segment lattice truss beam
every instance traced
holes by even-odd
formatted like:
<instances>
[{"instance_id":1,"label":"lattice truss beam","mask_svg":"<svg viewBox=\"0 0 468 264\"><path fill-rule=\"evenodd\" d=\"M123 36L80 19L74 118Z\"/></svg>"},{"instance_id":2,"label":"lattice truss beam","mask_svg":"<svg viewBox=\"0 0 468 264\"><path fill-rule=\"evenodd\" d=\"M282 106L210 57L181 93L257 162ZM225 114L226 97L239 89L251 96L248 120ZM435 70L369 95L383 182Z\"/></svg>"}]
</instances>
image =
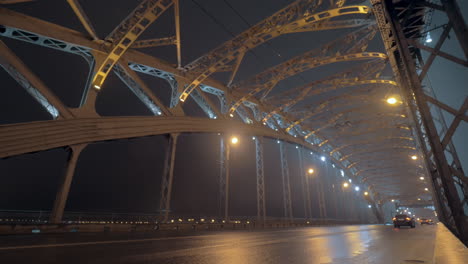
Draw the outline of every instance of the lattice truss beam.
<instances>
[{"instance_id":1,"label":"lattice truss beam","mask_svg":"<svg viewBox=\"0 0 468 264\"><path fill-rule=\"evenodd\" d=\"M468 29L456 1L451 0L431 1L415 1L395 3L371 0L384 43L389 55L391 65L409 107L409 111L415 124L415 131L418 137L418 146L422 151L425 162L426 173L430 175L436 210L439 217L450 230L468 246L468 225L466 220L468 216L468 179L464 171L452 139L461 122L467 121L468 98L466 94L459 111L453 108L437 99L426 77L433 62L437 56L457 64L467 67L468 55L468 37L466 33ZM441 27L441 34L433 46L428 42L430 32L435 29L430 24L430 18L435 11L446 18L447 23ZM455 36L455 40L461 49L463 57L456 56L440 50L452 30ZM443 111L454 117L451 124L447 125L444 119ZM452 87L444 87L444 92L450 92ZM427 59L423 59L426 54Z\"/></svg>"},{"instance_id":2,"label":"lattice truss beam","mask_svg":"<svg viewBox=\"0 0 468 264\"><path fill-rule=\"evenodd\" d=\"M382 77L388 57L382 53L366 51L369 43L376 34L377 28L366 6L343 6L344 1L337 1L328 6L316 0L299 0L260 22L241 34L181 69L180 64L179 2L175 0L144 1L103 40L99 39L90 21L77 0L67 0L85 29L86 35L0 7L0 36L11 38L79 55L88 62L90 70L88 81L84 88L80 109L72 111L59 102L41 85L17 66L12 68L14 60L7 58L0 61L5 69L18 80L23 76L27 76L23 86L56 118L65 120L99 115L94 111L94 100L111 70L121 79L155 116L180 119L191 124L178 102L187 100L189 95L206 114L208 118L224 122L226 114L238 114L244 123L250 125L252 131L262 131L263 135L295 142L329 155L335 163L352 174L371 167L370 163L359 162L362 156L383 153L397 149L411 152L415 149L409 124L404 113L397 109L385 112L378 107L384 97L395 89L396 83L390 77ZM282 34L328 30L338 28L359 28L323 46L281 63L245 80L233 82L246 52ZM323 65L345 61L363 61L353 68L285 91L275 91L275 87L280 81ZM174 9L176 35L163 38L142 40L137 39L149 25L170 8ZM162 45L177 45L178 68L135 50L141 48ZM166 106L138 76L136 72L167 80L171 90L170 105ZM20 147L11 147L3 152L2 156L40 150L52 145L31 146L27 144ZM231 71L228 84L224 85L210 78L211 74L220 71ZM140 133L133 131L112 136L90 138L89 141L150 133L146 131ZM385 162L375 163L383 168L404 161L396 158ZM359 173L373 186L372 175L379 174L373 171ZM183 132L188 130L178 128L175 121L168 127L166 132ZM10 133L9 126L0 127L0 133ZM375 186L376 191L384 197L387 191ZM220 102L212 102L207 93L214 95ZM361 146L369 147L368 152L359 152ZM66 124L72 126L79 124L77 120ZM372 139L359 137L363 132ZM11 139L15 136L9 134L2 139ZM89 107L93 111L80 111ZM192 131L204 131L200 127ZM455 113L459 111L445 107ZM351 20L347 15L355 15ZM379 148L370 148L377 144Z\"/></svg>"}]
</instances>

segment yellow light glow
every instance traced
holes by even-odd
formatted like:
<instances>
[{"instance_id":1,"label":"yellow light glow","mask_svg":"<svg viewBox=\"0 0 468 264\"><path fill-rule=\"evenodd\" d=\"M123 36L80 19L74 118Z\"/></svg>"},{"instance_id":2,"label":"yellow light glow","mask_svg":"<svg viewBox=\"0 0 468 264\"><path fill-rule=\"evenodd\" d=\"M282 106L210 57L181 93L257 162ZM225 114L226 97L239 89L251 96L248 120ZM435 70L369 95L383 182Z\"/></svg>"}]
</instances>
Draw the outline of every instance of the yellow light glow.
<instances>
[{"instance_id":1,"label":"yellow light glow","mask_svg":"<svg viewBox=\"0 0 468 264\"><path fill-rule=\"evenodd\" d=\"M313 174L314 172L315 171L311 168L308 169L308 174Z\"/></svg>"},{"instance_id":2,"label":"yellow light glow","mask_svg":"<svg viewBox=\"0 0 468 264\"><path fill-rule=\"evenodd\" d=\"M367 191L363 193L365 194L363 195L368 196L369 193Z\"/></svg>"},{"instance_id":3,"label":"yellow light glow","mask_svg":"<svg viewBox=\"0 0 468 264\"><path fill-rule=\"evenodd\" d=\"M414 155L412 156L411 157L412 160L416 160L419 158L415 155Z\"/></svg>"},{"instance_id":4,"label":"yellow light glow","mask_svg":"<svg viewBox=\"0 0 468 264\"><path fill-rule=\"evenodd\" d=\"M420 199L422 198L418 198L418 201L422 200Z\"/></svg>"},{"instance_id":5,"label":"yellow light glow","mask_svg":"<svg viewBox=\"0 0 468 264\"><path fill-rule=\"evenodd\" d=\"M393 200L392 198L391 202L395 202L394 198Z\"/></svg>"},{"instance_id":6,"label":"yellow light glow","mask_svg":"<svg viewBox=\"0 0 468 264\"><path fill-rule=\"evenodd\" d=\"M387 103L389 104L393 104L392 105L397 103L397 99L393 97L391 97L387 99Z\"/></svg>"},{"instance_id":7,"label":"yellow light glow","mask_svg":"<svg viewBox=\"0 0 468 264\"><path fill-rule=\"evenodd\" d=\"M343 187L347 188L349 185L347 182L344 182L343 185Z\"/></svg>"},{"instance_id":8,"label":"yellow light glow","mask_svg":"<svg viewBox=\"0 0 468 264\"><path fill-rule=\"evenodd\" d=\"M428 188L424 188L425 191L428 191Z\"/></svg>"},{"instance_id":9,"label":"yellow light glow","mask_svg":"<svg viewBox=\"0 0 468 264\"><path fill-rule=\"evenodd\" d=\"M240 141L239 140L238 138L234 136L234 137L231 138L231 142L232 144L236 144Z\"/></svg>"}]
</instances>

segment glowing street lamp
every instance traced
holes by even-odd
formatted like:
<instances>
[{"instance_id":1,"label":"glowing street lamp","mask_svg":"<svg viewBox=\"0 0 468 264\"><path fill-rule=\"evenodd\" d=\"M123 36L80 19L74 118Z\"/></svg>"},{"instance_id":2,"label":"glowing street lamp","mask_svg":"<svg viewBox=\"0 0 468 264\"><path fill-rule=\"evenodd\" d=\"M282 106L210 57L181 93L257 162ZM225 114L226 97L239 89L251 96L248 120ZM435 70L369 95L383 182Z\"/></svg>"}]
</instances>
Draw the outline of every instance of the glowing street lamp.
<instances>
[{"instance_id":1,"label":"glowing street lamp","mask_svg":"<svg viewBox=\"0 0 468 264\"><path fill-rule=\"evenodd\" d=\"M369 194L366 190L364 193L365 196L368 196Z\"/></svg>"},{"instance_id":2,"label":"glowing street lamp","mask_svg":"<svg viewBox=\"0 0 468 264\"><path fill-rule=\"evenodd\" d=\"M397 99L394 97L389 97L386 101L388 102L386 103L393 105L397 103Z\"/></svg>"},{"instance_id":3,"label":"glowing street lamp","mask_svg":"<svg viewBox=\"0 0 468 264\"><path fill-rule=\"evenodd\" d=\"M346 181L345 183L344 181L343 186L345 188L349 187L349 185Z\"/></svg>"},{"instance_id":4,"label":"glowing street lamp","mask_svg":"<svg viewBox=\"0 0 468 264\"><path fill-rule=\"evenodd\" d=\"M395 202L394 198L393 200L392 198L391 202Z\"/></svg>"},{"instance_id":5,"label":"glowing street lamp","mask_svg":"<svg viewBox=\"0 0 468 264\"><path fill-rule=\"evenodd\" d=\"M412 155L411 158L412 160L416 160L419 158L415 155Z\"/></svg>"},{"instance_id":6,"label":"glowing street lamp","mask_svg":"<svg viewBox=\"0 0 468 264\"><path fill-rule=\"evenodd\" d=\"M424 188L425 191L429 191L428 190L427 186L426 188Z\"/></svg>"},{"instance_id":7,"label":"glowing street lamp","mask_svg":"<svg viewBox=\"0 0 468 264\"><path fill-rule=\"evenodd\" d=\"M239 140L236 136L232 136L234 137L231 137L231 143L235 145L236 144L240 141Z\"/></svg>"},{"instance_id":8,"label":"glowing street lamp","mask_svg":"<svg viewBox=\"0 0 468 264\"><path fill-rule=\"evenodd\" d=\"M419 179L422 180L426 179L425 178L421 176Z\"/></svg>"},{"instance_id":9,"label":"glowing street lamp","mask_svg":"<svg viewBox=\"0 0 468 264\"><path fill-rule=\"evenodd\" d=\"M314 169L310 168L309 168L307 172L309 173L307 174L311 174L310 175L314 173Z\"/></svg>"}]
</instances>

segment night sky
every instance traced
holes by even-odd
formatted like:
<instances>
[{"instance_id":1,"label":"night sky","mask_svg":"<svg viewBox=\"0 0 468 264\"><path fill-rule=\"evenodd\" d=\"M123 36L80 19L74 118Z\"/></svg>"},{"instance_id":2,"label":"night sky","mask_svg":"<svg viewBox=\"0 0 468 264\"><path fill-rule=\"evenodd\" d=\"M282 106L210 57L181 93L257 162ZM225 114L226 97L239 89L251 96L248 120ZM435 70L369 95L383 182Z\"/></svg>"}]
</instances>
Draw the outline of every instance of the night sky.
<instances>
[{"instance_id":1,"label":"night sky","mask_svg":"<svg viewBox=\"0 0 468 264\"><path fill-rule=\"evenodd\" d=\"M156 213L159 205L160 184L167 139L165 135L90 144L81 154L72 185L66 211L77 211ZM290 3L286 0L181 0L182 64L187 64ZM220 136L216 134L185 134L179 137L176 160L172 206L175 215L216 215L218 211L218 188ZM59 178L63 174L67 156L66 149L54 149L48 151L18 156L0 160L0 174L2 181L0 188L0 209L21 210L51 210ZM88 64L78 56L2 37L1 38L68 107L78 106L88 72ZM350 31L334 30L335 31L284 35L247 53L235 81L244 79L263 70L325 43ZM255 145L250 136L245 134L238 146L232 148L231 181L231 215L256 215ZM3 95L0 101L0 125L51 119L49 114L19 85L4 71L0 69L0 78ZM151 115L151 113L115 75L111 73L99 95L96 104L97 112L103 116L124 116ZM430 76L433 87L441 100L458 107L467 94L465 79L466 69L437 58ZM100 37L104 38L137 5L139 1L103 1L79 0ZM7 5L10 9L86 33L66 1L52 0L43 0L24 4ZM268 216L282 216L282 204L279 147L274 140L269 139L264 141L267 209ZM296 216L302 216L301 189L297 153L294 145L288 145L288 149L293 198L293 211ZM170 36L174 34L172 9L160 17L139 39L144 39ZM350 65L332 65L282 81L279 86L296 86L325 76L343 69ZM334 184L341 185L337 170L319 160L317 155L309 155L305 165L315 167L321 177L327 173L329 193L335 192ZM170 87L165 81L138 73L158 97L169 103ZM468 161L467 135L468 129L467 123L463 123L454 137L460 156L467 169ZM142 51L176 64L175 46L142 49ZM189 101L183 107L188 116L206 116L193 102ZM379 37L371 43L370 51L383 51ZM454 36L442 50L460 52L454 48ZM214 77L224 81L227 76L215 73ZM433 23L440 23L441 18L434 16ZM438 31L434 31L433 38L437 39ZM315 207L314 215L319 214ZM239 13L240 17L229 5Z\"/></svg>"}]
</instances>

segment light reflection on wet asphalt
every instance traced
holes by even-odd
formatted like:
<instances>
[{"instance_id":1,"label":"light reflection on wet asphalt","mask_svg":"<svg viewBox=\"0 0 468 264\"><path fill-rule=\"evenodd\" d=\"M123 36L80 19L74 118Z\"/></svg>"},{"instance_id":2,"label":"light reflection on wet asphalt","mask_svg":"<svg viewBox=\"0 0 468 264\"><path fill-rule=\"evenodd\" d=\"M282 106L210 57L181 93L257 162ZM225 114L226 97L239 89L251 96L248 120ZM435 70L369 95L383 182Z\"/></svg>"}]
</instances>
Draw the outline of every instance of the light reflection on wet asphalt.
<instances>
[{"instance_id":1,"label":"light reflection on wet asphalt","mask_svg":"<svg viewBox=\"0 0 468 264\"><path fill-rule=\"evenodd\" d=\"M129 234L67 235L10 237L0 237L0 263L7 263L88 263L125 263L216 264L220 263L231 264L247 263L264 264L289 263L295 264L304 263L351 263L374 263L378 264L395 263L432 263L436 226L419 226L414 229L407 228L395 229L391 226L375 225L363 225L359 226L313 227L280 230L244 231L215 231L199 233L192 233L181 236L162 237L154 234Z\"/></svg>"}]
</instances>

